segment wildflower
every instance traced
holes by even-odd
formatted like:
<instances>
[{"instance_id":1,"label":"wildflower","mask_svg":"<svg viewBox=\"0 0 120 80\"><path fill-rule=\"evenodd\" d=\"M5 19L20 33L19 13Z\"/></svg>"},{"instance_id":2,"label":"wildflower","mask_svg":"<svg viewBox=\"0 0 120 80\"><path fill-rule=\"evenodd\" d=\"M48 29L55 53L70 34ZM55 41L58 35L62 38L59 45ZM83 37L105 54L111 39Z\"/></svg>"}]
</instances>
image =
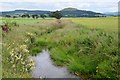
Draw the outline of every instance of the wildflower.
<instances>
[{"instance_id":1,"label":"wildflower","mask_svg":"<svg viewBox=\"0 0 120 80\"><path fill-rule=\"evenodd\" d=\"M14 63L12 67L15 68L15 64Z\"/></svg>"},{"instance_id":2,"label":"wildflower","mask_svg":"<svg viewBox=\"0 0 120 80\"><path fill-rule=\"evenodd\" d=\"M13 63L16 63L16 61L22 65L22 69L25 69L23 70L28 71L29 68L30 70L33 69L35 64L34 63L33 59L29 58L30 59L26 60L27 58L26 59L27 56L28 55L23 53L29 53L29 50L27 49L27 45L20 45L20 47L13 48L10 52L10 60L9 58L11 64L12 62L13 65L12 66L14 69L17 64L15 64Z\"/></svg>"},{"instance_id":3,"label":"wildflower","mask_svg":"<svg viewBox=\"0 0 120 80\"><path fill-rule=\"evenodd\" d=\"M36 34L28 33L30 32L26 33L28 36L34 36Z\"/></svg>"},{"instance_id":4,"label":"wildflower","mask_svg":"<svg viewBox=\"0 0 120 80\"><path fill-rule=\"evenodd\" d=\"M15 62L11 61L9 62L13 63Z\"/></svg>"},{"instance_id":5,"label":"wildflower","mask_svg":"<svg viewBox=\"0 0 120 80\"><path fill-rule=\"evenodd\" d=\"M23 61L23 58L21 56L21 61Z\"/></svg>"},{"instance_id":6,"label":"wildflower","mask_svg":"<svg viewBox=\"0 0 120 80\"><path fill-rule=\"evenodd\" d=\"M14 56L14 53L12 52L10 52L11 57Z\"/></svg>"},{"instance_id":7,"label":"wildflower","mask_svg":"<svg viewBox=\"0 0 120 80\"><path fill-rule=\"evenodd\" d=\"M24 61L20 63L24 65L26 63Z\"/></svg>"},{"instance_id":8,"label":"wildflower","mask_svg":"<svg viewBox=\"0 0 120 80\"><path fill-rule=\"evenodd\" d=\"M26 39L25 42L28 42L29 40L30 39Z\"/></svg>"},{"instance_id":9,"label":"wildflower","mask_svg":"<svg viewBox=\"0 0 120 80\"><path fill-rule=\"evenodd\" d=\"M25 49L24 50L25 52L29 52L29 50Z\"/></svg>"},{"instance_id":10,"label":"wildflower","mask_svg":"<svg viewBox=\"0 0 120 80\"><path fill-rule=\"evenodd\" d=\"M25 70L28 71L27 67Z\"/></svg>"},{"instance_id":11,"label":"wildflower","mask_svg":"<svg viewBox=\"0 0 120 80\"><path fill-rule=\"evenodd\" d=\"M36 65L33 63L29 63L31 64L27 64L32 67L32 66Z\"/></svg>"},{"instance_id":12,"label":"wildflower","mask_svg":"<svg viewBox=\"0 0 120 80\"><path fill-rule=\"evenodd\" d=\"M74 74L78 76L79 75L76 71Z\"/></svg>"},{"instance_id":13,"label":"wildflower","mask_svg":"<svg viewBox=\"0 0 120 80\"><path fill-rule=\"evenodd\" d=\"M21 45L20 48L22 49L27 48L27 45Z\"/></svg>"}]
</instances>

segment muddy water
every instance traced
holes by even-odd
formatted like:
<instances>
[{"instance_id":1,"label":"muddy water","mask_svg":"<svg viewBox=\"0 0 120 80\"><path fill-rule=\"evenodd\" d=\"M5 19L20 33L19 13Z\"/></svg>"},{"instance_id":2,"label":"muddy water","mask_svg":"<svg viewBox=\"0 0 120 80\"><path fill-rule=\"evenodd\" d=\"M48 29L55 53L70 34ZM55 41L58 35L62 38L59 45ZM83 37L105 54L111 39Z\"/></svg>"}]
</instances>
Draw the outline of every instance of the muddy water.
<instances>
[{"instance_id":1,"label":"muddy water","mask_svg":"<svg viewBox=\"0 0 120 80\"><path fill-rule=\"evenodd\" d=\"M68 68L62 67L60 67L53 65L53 63L50 57L48 50L43 50L42 53L41 53L38 55L32 58L35 60L36 64L35 69L33 69L32 74L33 78L41 78L39 77L46 78L78 78L76 76L69 73L67 69Z\"/></svg>"}]
</instances>

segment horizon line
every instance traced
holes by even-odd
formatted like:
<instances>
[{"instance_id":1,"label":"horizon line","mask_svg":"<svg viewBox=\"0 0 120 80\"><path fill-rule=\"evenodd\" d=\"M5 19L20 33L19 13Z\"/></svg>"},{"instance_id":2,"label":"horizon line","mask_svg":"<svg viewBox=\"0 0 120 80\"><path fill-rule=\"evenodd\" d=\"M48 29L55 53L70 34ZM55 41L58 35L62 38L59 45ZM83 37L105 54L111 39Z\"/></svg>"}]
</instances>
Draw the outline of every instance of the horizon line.
<instances>
[{"instance_id":1,"label":"horizon line","mask_svg":"<svg viewBox=\"0 0 120 80\"><path fill-rule=\"evenodd\" d=\"M2 10L0 12L9 12L9 11L16 11L16 10L28 10L28 11L57 11L58 10L58 11L61 11L61 10L65 9L64 7L63 9L60 10L60 9L56 9L56 10L45 10L45 9L14 9L14 10ZM83 9L77 9L77 8L74 8L78 10L82 10L82 11L92 11L92 12L96 12L96 13L107 13L107 12L100 12L100 11L86 10L85 9L83 10ZM119 12L119 11L114 11L114 12ZM72 8L72 7L68 7L68 8ZM108 11L109 12L109 11ZM111 11L110 12L111 12Z\"/></svg>"}]
</instances>

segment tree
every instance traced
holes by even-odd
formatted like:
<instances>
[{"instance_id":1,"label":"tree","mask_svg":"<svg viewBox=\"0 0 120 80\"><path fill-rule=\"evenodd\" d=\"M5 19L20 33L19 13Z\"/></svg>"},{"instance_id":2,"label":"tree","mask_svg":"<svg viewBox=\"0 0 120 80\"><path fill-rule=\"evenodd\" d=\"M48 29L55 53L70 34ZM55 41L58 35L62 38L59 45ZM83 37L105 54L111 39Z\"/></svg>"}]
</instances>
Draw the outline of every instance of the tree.
<instances>
[{"instance_id":1,"label":"tree","mask_svg":"<svg viewBox=\"0 0 120 80\"><path fill-rule=\"evenodd\" d=\"M30 15L28 14L24 14L20 17L24 18L26 17L29 18L30 18Z\"/></svg>"},{"instance_id":2,"label":"tree","mask_svg":"<svg viewBox=\"0 0 120 80\"><path fill-rule=\"evenodd\" d=\"M27 16L23 14L23 15L20 16L23 18L25 18Z\"/></svg>"},{"instance_id":3,"label":"tree","mask_svg":"<svg viewBox=\"0 0 120 80\"><path fill-rule=\"evenodd\" d=\"M46 15L42 14L39 16L44 19L45 19Z\"/></svg>"},{"instance_id":4,"label":"tree","mask_svg":"<svg viewBox=\"0 0 120 80\"><path fill-rule=\"evenodd\" d=\"M45 19L46 15L42 14L39 16L44 19Z\"/></svg>"},{"instance_id":5,"label":"tree","mask_svg":"<svg viewBox=\"0 0 120 80\"><path fill-rule=\"evenodd\" d=\"M30 15L29 14L25 14L27 18L30 18Z\"/></svg>"},{"instance_id":6,"label":"tree","mask_svg":"<svg viewBox=\"0 0 120 80\"><path fill-rule=\"evenodd\" d=\"M32 15L31 14L32 18L36 18L34 17L36 16Z\"/></svg>"},{"instance_id":7,"label":"tree","mask_svg":"<svg viewBox=\"0 0 120 80\"><path fill-rule=\"evenodd\" d=\"M61 19L62 17L62 15L60 11L54 11L56 12L52 12L50 16L56 18L57 19Z\"/></svg>"},{"instance_id":8,"label":"tree","mask_svg":"<svg viewBox=\"0 0 120 80\"><path fill-rule=\"evenodd\" d=\"M36 15L35 19L36 17L36 19L40 17L37 15Z\"/></svg>"},{"instance_id":9,"label":"tree","mask_svg":"<svg viewBox=\"0 0 120 80\"><path fill-rule=\"evenodd\" d=\"M8 15L5 15L5 17L10 18L12 16Z\"/></svg>"},{"instance_id":10,"label":"tree","mask_svg":"<svg viewBox=\"0 0 120 80\"><path fill-rule=\"evenodd\" d=\"M35 14L31 16L33 17L31 18L36 18L36 19L40 17L36 14Z\"/></svg>"},{"instance_id":11,"label":"tree","mask_svg":"<svg viewBox=\"0 0 120 80\"><path fill-rule=\"evenodd\" d=\"M13 18L17 18L17 16L13 16Z\"/></svg>"}]
</instances>

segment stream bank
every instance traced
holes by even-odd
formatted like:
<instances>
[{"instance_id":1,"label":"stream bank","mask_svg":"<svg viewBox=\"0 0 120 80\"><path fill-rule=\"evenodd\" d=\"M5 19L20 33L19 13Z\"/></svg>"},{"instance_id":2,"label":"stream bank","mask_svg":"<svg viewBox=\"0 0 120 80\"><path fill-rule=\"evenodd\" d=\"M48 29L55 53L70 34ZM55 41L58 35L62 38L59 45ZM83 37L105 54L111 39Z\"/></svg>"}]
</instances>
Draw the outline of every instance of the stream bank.
<instances>
[{"instance_id":1,"label":"stream bank","mask_svg":"<svg viewBox=\"0 0 120 80\"><path fill-rule=\"evenodd\" d=\"M41 78L39 77L46 78L78 78L76 76L70 73L69 72L66 67L63 67L55 66L52 61L50 57L49 52L48 50L43 50L41 53L36 56L31 57L35 60L35 64L36 63L35 67L32 72L32 77L35 78Z\"/></svg>"}]
</instances>

